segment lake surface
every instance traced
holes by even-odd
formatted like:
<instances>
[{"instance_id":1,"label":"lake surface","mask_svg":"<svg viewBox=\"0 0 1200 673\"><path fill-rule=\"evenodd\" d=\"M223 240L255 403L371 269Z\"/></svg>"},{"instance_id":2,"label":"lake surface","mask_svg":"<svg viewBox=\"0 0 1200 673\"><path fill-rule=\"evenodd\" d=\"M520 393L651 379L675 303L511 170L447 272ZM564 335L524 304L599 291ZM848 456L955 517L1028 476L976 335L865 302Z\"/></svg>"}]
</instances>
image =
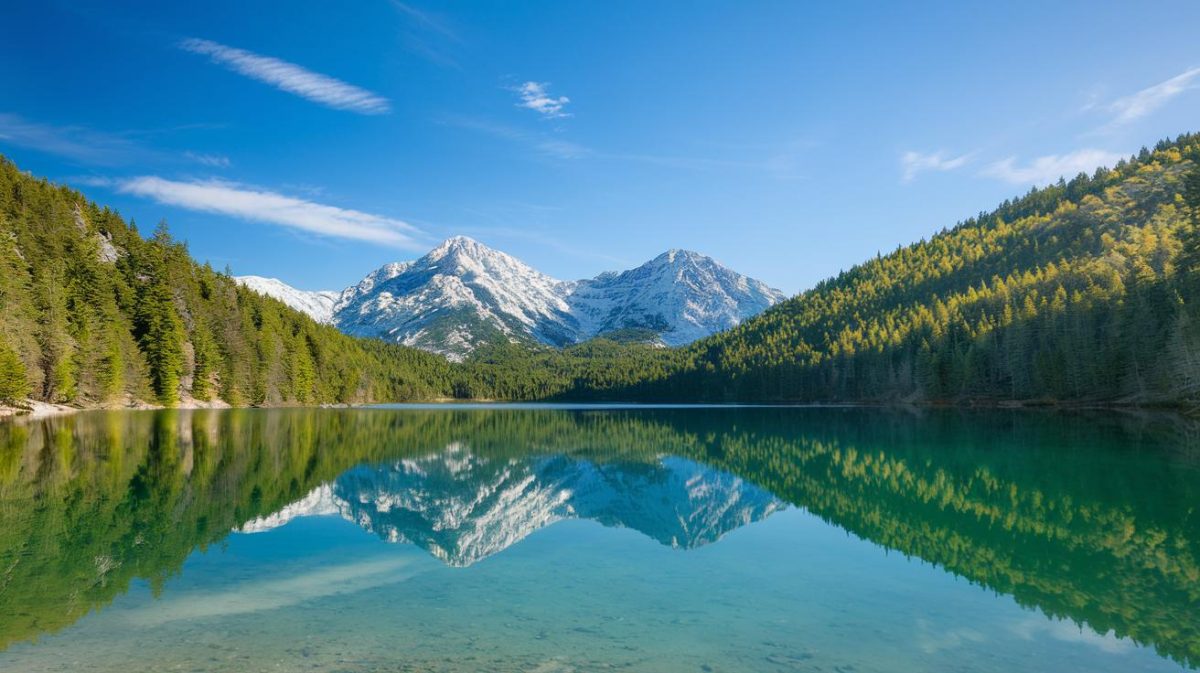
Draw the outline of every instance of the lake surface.
<instances>
[{"instance_id":1,"label":"lake surface","mask_svg":"<svg viewBox=\"0 0 1200 673\"><path fill-rule=\"evenodd\" d=\"M0 425L0 671L529 671L817 671L844 673L895 671L1180 671L1200 663L1200 431L1178 419L1015 412L903 412L841 409L717 408L402 408L112 412Z\"/></svg>"}]
</instances>

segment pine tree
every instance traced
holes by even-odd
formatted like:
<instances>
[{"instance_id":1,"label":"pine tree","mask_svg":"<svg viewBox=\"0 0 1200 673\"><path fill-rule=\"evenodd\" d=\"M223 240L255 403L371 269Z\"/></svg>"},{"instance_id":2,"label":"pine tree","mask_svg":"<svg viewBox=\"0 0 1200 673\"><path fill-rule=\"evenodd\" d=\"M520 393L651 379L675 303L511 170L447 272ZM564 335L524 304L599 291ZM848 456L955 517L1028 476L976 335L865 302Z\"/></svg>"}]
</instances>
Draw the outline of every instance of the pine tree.
<instances>
[{"instance_id":1,"label":"pine tree","mask_svg":"<svg viewBox=\"0 0 1200 673\"><path fill-rule=\"evenodd\" d=\"M170 287L162 279L154 281L144 290L139 315L141 336L139 344L146 357L153 390L159 401L168 405L178 402L184 365L183 345L184 341L184 329L176 308Z\"/></svg>"},{"instance_id":2,"label":"pine tree","mask_svg":"<svg viewBox=\"0 0 1200 673\"><path fill-rule=\"evenodd\" d=\"M121 394L125 386L125 376L126 362L121 346L121 336L119 323L112 323L103 336L103 354L99 365L98 382L100 386L100 393L103 400L112 400Z\"/></svg>"},{"instance_id":3,"label":"pine tree","mask_svg":"<svg viewBox=\"0 0 1200 673\"><path fill-rule=\"evenodd\" d=\"M206 324L198 319L193 327L191 340L194 353L193 379L191 393L194 398L200 400L207 400L211 399L213 392L211 379L216 370L216 365L219 359L219 354L212 336Z\"/></svg>"},{"instance_id":4,"label":"pine tree","mask_svg":"<svg viewBox=\"0 0 1200 673\"><path fill-rule=\"evenodd\" d=\"M52 264L35 282L35 302L39 312L39 323L37 335L42 354L41 363L44 379L41 398L51 402L69 402L75 397L77 380L74 359L76 344L70 333L70 318L67 291L64 284L61 264Z\"/></svg>"},{"instance_id":5,"label":"pine tree","mask_svg":"<svg viewBox=\"0 0 1200 673\"><path fill-rule=\"evenodd\" d=\"M1177 263L1178 272L1182 274L1190 288L1197 287L1197 277L1200 273L1200 163L1198 163L1183 177L1182 198L1188 221L1182 229L1183 247Z\"/></svg>"},{"instance_id":6,"label":"pine tree","mask_svg":"<svg viewBox=\"0 0 1200 673\"><path fill-rule=\"evenodd\" d=\"M10 406L15 406L23 403L30 393L25 366L16 352L5 342L0 339L0 403Z\"/></svg>"}]
</instances>

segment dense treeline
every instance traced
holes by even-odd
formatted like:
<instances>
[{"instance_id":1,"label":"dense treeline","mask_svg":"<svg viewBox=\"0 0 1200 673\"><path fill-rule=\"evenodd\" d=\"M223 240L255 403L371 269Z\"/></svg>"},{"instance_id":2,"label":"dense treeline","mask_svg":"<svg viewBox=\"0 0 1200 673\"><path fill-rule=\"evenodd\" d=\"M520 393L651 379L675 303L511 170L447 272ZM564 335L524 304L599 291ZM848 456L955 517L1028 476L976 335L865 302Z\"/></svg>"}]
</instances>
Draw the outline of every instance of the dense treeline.
<instances>
[{"instance_id":1,"label":"dense treeline","mask_svg":"<svg viewBox=\"0 0 1200 673\"><path fill-rule=\"evenodd\" d=\"M621 363L616 378L609 370L564 382L560 396L723 401L1088 401L1113 403L1170 404L1194 402L1200 381L1200 135L1186 135L1108 168L1037 190L930 238L860 264L735 328L658 359L632 376L641 380L628 386L612 379L630 379L629 363Z\"/></svg>"},{"instance_id":2,"label":"dense treeline","mask_svg":"<svg viewBox=\"0 0 1200 673\"><path fill-rule=\"evenodd\" d=\"M638 344L623 344L604 338L597 338L581 344L561 349L520 344L493 344L475 351L467 361L455 368L452 387L453 396L461 399L542 400L564 397L593 400L638 399L646 397L636 389L645 381L665 378L678 369L679 351Z\"/></svg>"},{"instance_id":3,"label":"dense treeline","mask_svg":"<svg viewBox=\"0 0 1200 673\"><path fill-rule=\"evenodd\" d=\"M240 287L228 275L192 261L184 244L173 241L163 224L147 240L112 211L89 202L79 193L21 173L11 162L0 158L0 404L19 404L25 399L89 406L156 402L169 405L219 399L235 405L422 399L440 395L449 388L450 367L442 358L414 350L347 337L276 302Z\"/></svg>"},{"instance_id":4,"label":"dense treeline","mask_svg":"<svg viewBox=\"0 0 1200 673\"><path fill-rule=\"evenodd\" d=\"M483 348L461 366L409 349L342 336L275 302L238 287L229 276L195 264L161 226L148 241L111 211L86 202L78 193L21 174L6 160L0 166L0 403L29 398L86 405L218 398L234 405L434 399L614 399L656 401L853 402L1092 402L1138 404L1194 404L1200 388L1200 135L1183 135L1128 160L1030 193L930 238L860 264L735 328L682 349L662 349L601 339L566 349L505 344Z\"/></svg>"},{"instance_id":5,"label":"dense treeline","mask_svg":"<svg viewBox=\"0 0 1200 673\"><path fill-rule=\"evenodd\" d=\"M934 399L1078 400L1172 402L1193 397L1200 379L1198 313L1196 230L1200 223L1200 136L1192 135L1141 153L1136 159L1037 191L931 238L855 267L734 330L706 341L690 351L681 389L703 390L708 397L793 400Z\"/></svg>"}]
</instances>

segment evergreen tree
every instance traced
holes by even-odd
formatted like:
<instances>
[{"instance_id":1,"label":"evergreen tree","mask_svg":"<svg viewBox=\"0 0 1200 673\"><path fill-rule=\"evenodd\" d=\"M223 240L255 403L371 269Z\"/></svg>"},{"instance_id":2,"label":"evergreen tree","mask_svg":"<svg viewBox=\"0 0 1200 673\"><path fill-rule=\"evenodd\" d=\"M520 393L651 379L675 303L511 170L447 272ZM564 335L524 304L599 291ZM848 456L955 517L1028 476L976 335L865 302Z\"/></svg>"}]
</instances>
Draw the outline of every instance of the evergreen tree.
<instances>
[{"instance_id":1,"label":"evergreen tree","mask_svg":"<svg viewBox=\"0 0 1200 673\"><path fill-rule=\"evenodd\" d=\"M27 378L25 366L15 351L4 341L0 339L0 404L15 406L23 403L30 393L30 388Z\"/></svg>"},{"instance_id":2,"label":"evergreen tree","mask_svg":"<svg viewBox=\"0 0 1200 673\"><path fill-rule=\"evenodd\" d=\"M40 364L43 374L42 399L51 402L68 402L74 399L76 392L76 368L74 360L76 343L69 331L70 325L67 290L64 284L61 264L56 262L51 264L37 279L34 286L35 302L39 317L37 336L42 355Z\"/></svg>"},{"instance_id":3,"label":"evergreen tree","mask_svg":"<svg viewBox=\"0 0 1200 673\"><path fill-rule=\"evenodd\" d=\"M183 345L184 333L182 322L175 307L170 287L163 280L151 282L142 294L139 313L140 345L145 355L154 392L159 401L165 404L171 404L179 401L180 383L184 367Z\"/></svg>"},{"instance_id":4,"label":"evergreen tree","mask_svg":"<svg viewBox=\"0 0 1200 673\"><path fill-rule=\"evenodd\" d=\"M1182 188L1182 203L1188 217L1188 222L1181 232L1183 243L1178 265L1178 271L1183 274L1187 282L1194 285L1198 282L1197 277L1200 273L1200 159L1184 176Z\"/></svg>"},{"instance_id":5,"label":"evergreen tree","mask_svg":"<svg viewBox=\"0 0 1200 673\"><path fill-rule=\"evenodd\" d=\"M192 331L191 341L193 348L194 358L193 377L191 393L194 398L200 400L210 400L213 394L212 379L216 371L216 367L219 357L214 340L207 326L202 321L197 320Z\"/></svg>"}]
</instances>

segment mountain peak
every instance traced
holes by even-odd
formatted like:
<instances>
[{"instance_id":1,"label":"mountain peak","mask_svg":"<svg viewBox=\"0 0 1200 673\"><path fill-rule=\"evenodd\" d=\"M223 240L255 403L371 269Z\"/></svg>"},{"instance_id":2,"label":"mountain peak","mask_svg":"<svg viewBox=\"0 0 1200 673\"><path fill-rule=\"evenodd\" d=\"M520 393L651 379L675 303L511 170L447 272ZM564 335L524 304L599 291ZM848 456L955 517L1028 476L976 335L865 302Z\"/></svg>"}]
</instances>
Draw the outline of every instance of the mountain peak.
<instances>
[{"instance_id":1,"label":"mountain peak","mask_svg":"<svg viewBox=\"0 0 1200 673\"><path fill-rule=\"evenodd\" d=\"M446 239L426 255L432 258L440 258L450 254L466 254L470 256L478 256L482 254L504 254L491 248L468 236L456 235Z\"/></svg>"},{"instance_id":2,"label":"mountain peak","mask_svg":"<svg viewBox=\"0 0 1200 673\"><path fill-rule=\"evenodd\" d=\"M497 282L516 282L527 281L551 285L561 282L539 272L520 260L504 252L492 248L472 238L460 235L448 238L415 263L416 267L425 267L432 271L459 276L466 274L472 276L484 275L493 277Z\"/></svg>"},{"instance_id":3,"label":"mountain peak","mask_svg":"<svg viewBox=\"0 0 1200 673\"><path fill-rule=\"evenodd\" d=\"M462 235L456 235L446 238L438 247L437 249L455 247L461 247L475 245L482 245L476 240L468 236Z\"/></svg>"},{"instance_id":4,"label":"mountain peak","mask_svg":"<svg viewBox=\"0 0 1200 673\"><path fill-rule=\"evenodd\" d=\"M666 263L670 264L683 263L691 263L695 264L707 262L720 265L710 257L691 250L672 248L656 257L651 263Z\"/></svg>"},{"instance_id":5,"label":"mountain peak","mask_svg":"<svg viewBox=\"0 0 1200 673\"><path fill-rule=\"evenodd\" d=\"M783 299L783 294L756 280L737 274L709 257L693 251L675 248L632 270L601 274L593 279L565 282L546 275L513 257L462 235L448 238L416 261L384 265L339 295L327 292L316 298L284 286L251 281L243 281L353 335L380 338L461 358L482 344L501 339L544 343L562 346L625 329L639 329L657 333L662 345L681 345L736 324Z\"/></svg>"}]
</instances>

